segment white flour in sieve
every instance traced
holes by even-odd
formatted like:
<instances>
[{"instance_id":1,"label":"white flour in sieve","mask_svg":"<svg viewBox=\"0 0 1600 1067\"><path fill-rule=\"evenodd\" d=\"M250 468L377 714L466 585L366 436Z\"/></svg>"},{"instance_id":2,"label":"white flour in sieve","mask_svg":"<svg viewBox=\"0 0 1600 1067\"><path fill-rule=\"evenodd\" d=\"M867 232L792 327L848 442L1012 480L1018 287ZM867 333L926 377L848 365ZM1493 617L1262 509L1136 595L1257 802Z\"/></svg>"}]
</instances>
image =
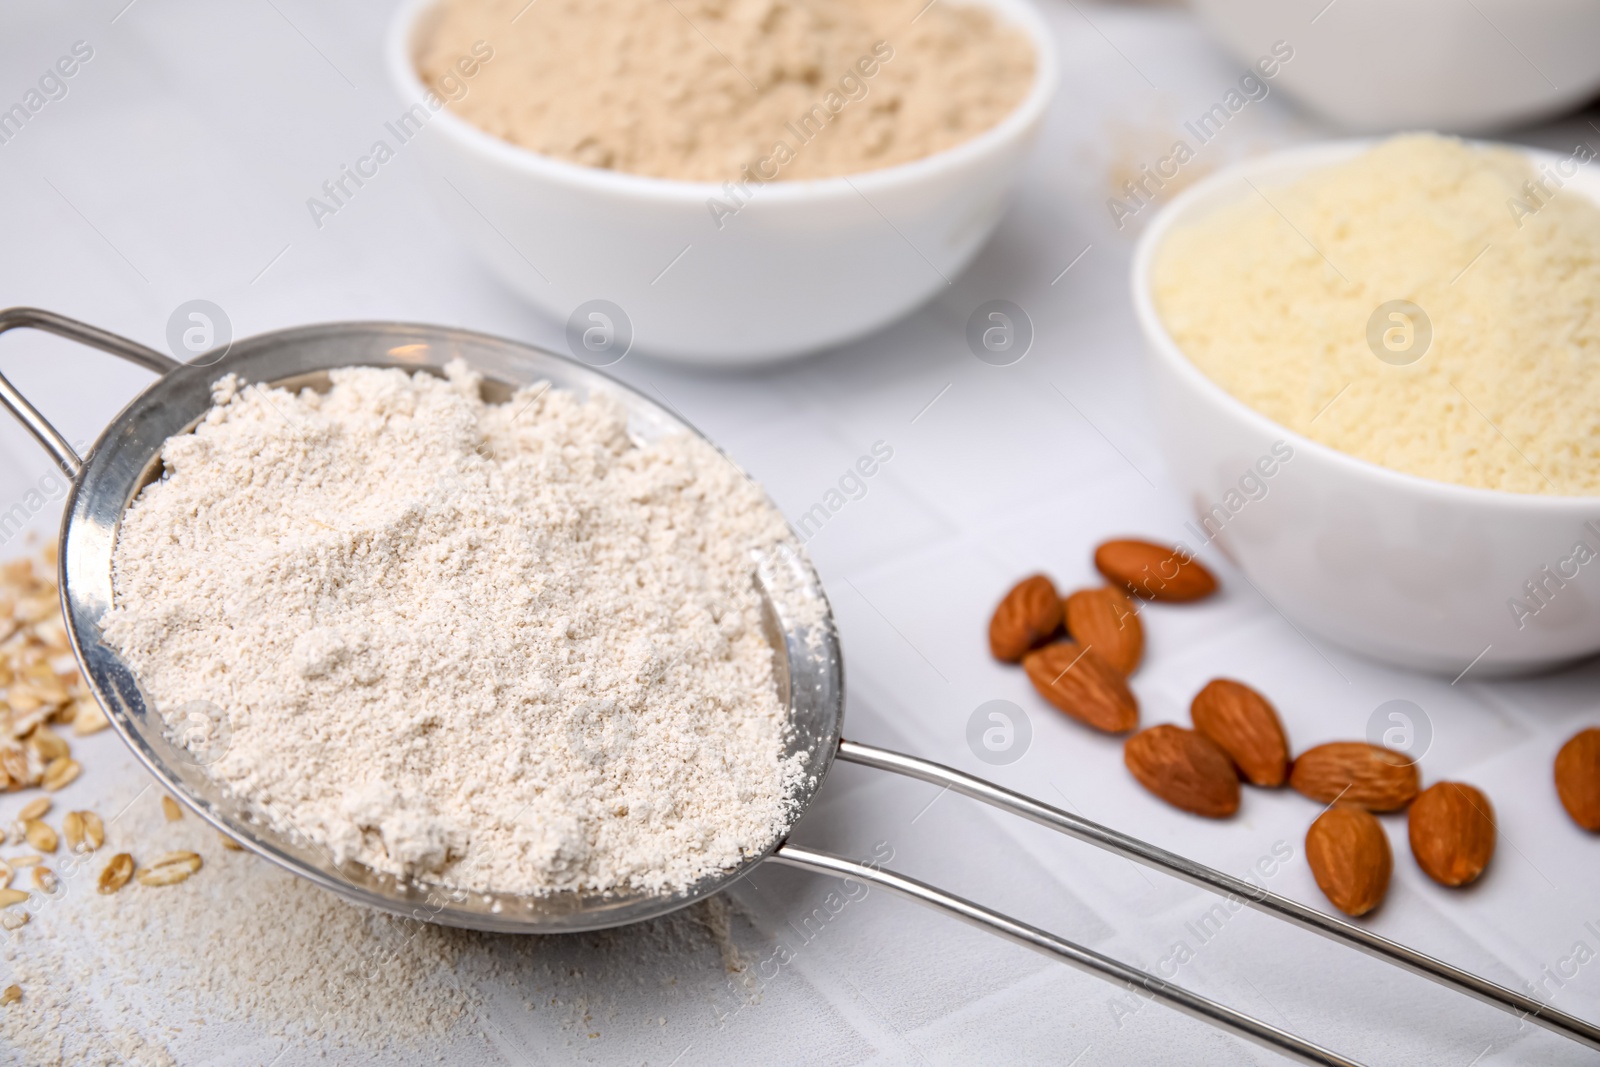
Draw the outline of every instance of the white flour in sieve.
<instances>
[{"instance_id":1,"label":"white flour in sieve","mask_svg":"<svg viewBox=\"0 0 1600 1067\"><path fill-rule=\"evenodd\" d=\"M787 728L752 581L752 553L795 546L781 515L731 462L690 434L648 443L631 438L617 403L536 386L499 405L480 399L480 378L458 361L445 378L369 368L335 370L327 394L249 387L229 376L214 386L214 406L194 431L165 442L163 478L145 489L126 513L114 552L114 601L102 628L169 721L198 700L220 708L226 745L206 769L274 826L378 870L474 890L538 893L561 889L678 888L767 846L787 828L803 757L782 757Z\"/></svg>"}]
</instances>

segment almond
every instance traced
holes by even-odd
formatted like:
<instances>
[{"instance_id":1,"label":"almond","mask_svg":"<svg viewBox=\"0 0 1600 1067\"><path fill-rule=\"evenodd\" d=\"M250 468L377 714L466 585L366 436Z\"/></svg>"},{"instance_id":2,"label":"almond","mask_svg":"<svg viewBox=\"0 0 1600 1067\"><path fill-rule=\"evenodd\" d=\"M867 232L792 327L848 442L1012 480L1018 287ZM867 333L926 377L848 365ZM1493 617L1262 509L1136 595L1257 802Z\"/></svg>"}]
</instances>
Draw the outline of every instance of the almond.
<instances>
[{"instance_id":1,"label":"almond","mask_svg":"<svg viewBox=\"0 0 1600 1067\"><path fill-rule=\"evenodd\" d=\"M1338 804L1323 812L1308 830L1305 844L1307 860L1318 885L1330 902L1341 911L1352 916L1364 915L1383 902L1392 871L1393 859L1387 836L1378 820L1366 810L1352 805Z\"/></svg>"},{"instance_id":2,"label":"almond","mask_svg":"<svg viewBox=\"0 0 1600 1067\"><path fill-rule=\"evenodd\" d=\"M1271 703L1248 685L1229 679L1219 678L1211 681L1195 696L1191 708L1191 716L1196 730L1218 744L1232 759L1246 780L1257 786L1276 787L1283 785L1289 774L1288 745L1281 722Z\"/></svg>"},{"instance_id":3,"label":"almond","mask_svg":"<svg viewBox=\"0 0 1600 1067\"><path fill-rule=\"evenodd\" d=\"M1380 813L1404 808L1418 793L1420 786L1419 773L1415 762L1398 752L1365 742L1333 742L1314 747L1296 758L1288 780L1291 787L1311 799L1327 804L1341 802Z\"/></svg>"},{"instance_id":4,"label":"almond","mask_svg":"<svg viewBox=\"0 0 1600 1067\"><path fill-rule=\"evenodd\" d=\"M1061 641L1030 652L1023 658L1023 666L1036 689L1057 708L1086 725L1111 733L1121 733L1136 728L1138 721L1138 703L1123 677L1096 652L1070 641Z\"/></svg>"},{"instance_id":5,"label":"almond","mask_svg":"<svg viewBox=\"0 0 1600 1067\"><path fill-rule=\"evenodd\" d=\"M1067 597L1063 606L1067 630L1072 639L1081 645L1092 648L1113 668L1125 676L1131 675L1141 661L1144 643L1142 626L1133 603L1119 590L1111 587L1078 590Z\"/></svg>"},{"instance_id":6,"label":"almond","mask_svg":"<svg viewBox=\"0 0 1600 1067\"><path fill-rule=\"evenodd\" d=\"M1123 539L1105 542L1096 549L1093 559L1097 570L1115 585L1126 587L1134 594L1152 600L1182 602L1197 600L1212 594L1218 586L1214 576L1187 551L1138 540Z\"/></svg>"},{"instance_id":7,"label":"almond","mask_svg":"<svg viewBox=\"0 0 1600 1067\"><path fill-rule=\"evenodd\" d=\"M1022 580L1009 591L996 608L989 627L990 649L995 658L1004 662L1018 662L1029 651L1051 637L1060 626L1062 614L1061 601L1051 580L1041 573Z\"/></svg>"},{"instance_id":8,"label":"almond","mask_svg":"<svg viewBox=\"0 0 1600 1067\"><path fill-rule=\"evenodd\" d=\"M1419 793L1408 811L1408 827L1411 850L1418 864L1427 875L1440 884L1453 887L1470 883L1483 872L1493 855L1496 842L1496 824L1492 806L1486 796L1474 787L1458 782L1440 782Z\"/></svg>"},{"instance_id":9,"label":"almond","mask_svg":"<svg viewBox=\"0 0 1600 1067\"><path fill-rule=\"evenodd\" d=\"M1600 832L1600 728L1591 727L1581 731L1566 742L1559 751L1554 764L1554 778L1559 797L1568 814L1580 827L1592 832Z\"/></svg>"},{"instance_id":10,"label":"almond","mask_svg":"<svg viewBox=\"0 0 1600 1067\"><path fill-rule=\"evenodd\" d=\"M1148 790L1175 807L1204 817L1223 818L1236 813L1240 802L1240 783L1232 762L1221 748L1202 734L1176 725L1161 724L1144 731L1129 739L1124 748L1125 764L1136 779Z\"/></svg>"}]
</instances>

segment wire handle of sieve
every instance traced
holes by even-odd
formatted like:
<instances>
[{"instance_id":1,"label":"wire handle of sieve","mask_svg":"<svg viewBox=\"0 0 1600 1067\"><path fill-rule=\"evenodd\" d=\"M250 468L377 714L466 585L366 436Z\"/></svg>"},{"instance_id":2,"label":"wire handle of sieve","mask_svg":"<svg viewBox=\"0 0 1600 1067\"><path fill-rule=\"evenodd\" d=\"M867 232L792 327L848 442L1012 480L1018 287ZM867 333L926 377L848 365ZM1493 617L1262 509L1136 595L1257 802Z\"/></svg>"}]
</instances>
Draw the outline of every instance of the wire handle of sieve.
<instances>
[{"instance_id":1,"label":"wire handle of sieve","mask_svg":"<svg viewBox=\"0 0 1600 1067\"><path fill-rule=\"evenodd\" d=\"M1336 941L1460 992L1591 1048L1600 1050L1599 1026L1421 952L1246 881L995 784L932 761L841 739L837 759L889 771L941 786L1144 865L1159 870Z\"/></svg>"},{"instance_id":2,"label":"wire handle of sieve","mask_svg":"<svg viewBox=\"0 0 1600 1067\"><path fill-rule=\"evenodd\" d=\"M1114 983L1246 1039L1314 1067L1362 1067L1358 1063L1296 1035L1073 942L910 877L829 854L784 843L767 860L771 862L877 885L915 902Z\"/></svg>"},{"instance_id":3,"label":"wire handle of sieve","mask_svg":"<svg viewBox=\"0 0 1600 1067\"><path fill-rule=\"evenodd\" d=\"M108 352L162 375L180 366L179 362L133 341L67 317L37 308L17 307L0 311L0 333L19 328L39 329ZM4 375L0 373L0 401L51 455L68 478L76 478L83 461L67 441L30 401L26 399Z\"/></svg>"}]
</instances>

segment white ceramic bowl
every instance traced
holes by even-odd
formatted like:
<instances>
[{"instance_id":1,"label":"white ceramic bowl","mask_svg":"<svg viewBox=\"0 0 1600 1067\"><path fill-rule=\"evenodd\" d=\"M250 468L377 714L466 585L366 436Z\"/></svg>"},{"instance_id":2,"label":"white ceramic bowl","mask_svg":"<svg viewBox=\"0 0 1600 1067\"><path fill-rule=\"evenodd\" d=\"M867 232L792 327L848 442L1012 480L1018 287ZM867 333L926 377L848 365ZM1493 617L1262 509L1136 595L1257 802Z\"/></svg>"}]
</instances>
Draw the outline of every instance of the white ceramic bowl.
<instances>
[{"instance_id":1,"label":"white ceramic bowl","mask_svg":"<svg viewBox=\"0 0 1600 1067\"><path fill-rule=\"evenodd\" d=\"M1186 190L1156 215L1138 243L1132 274L1132 296L1149 351L1150 373L1166 462L1196 512L1191 548L1210 537L1236 562L1263 596L1297 624L1353 650L1395 664L1454 676L1472 664L1473 676L1527 672L1600 652L1600 560L1565 569L1577 572L1557 586L1541 575L1541 567L1560 568L1579 540L1600 551L1600 498L1525 495L1453 485L1390 470L1331 449L1285 428L1236 399L1202 373L1177 347L1156 311L1150 278L1156 254L1169 230L1252 193L1244 179L1264 188L1284 185L1315 169L1352 157L1371 145L1366 141L1324 144L1273 154L1226 169ZM1292 450L1292 460L1273 465L1265 496L1250 501L1241 490L1241 478L1280 442ZM1588 166L1568 184L1600 201L1600 176ZM1545 603L1527 598L1529 581L1546 582ZM1536 164L1561 157L1526 149ZM1519 599L1531 613L1512 611Z\"/></svg>"},{"instance_id":2,"label":"white ceramic bowl","mask_svg":"<svg viewBox=\"0 0 1600 1067\"><path fill-rule=\"evenodd\" d=\"M481 131L444 108L431 116L418 139L434 172L455 187L441 187L441 203L461 233L504 280L548 316L567 323L579 306L596 299L612 302L630 321L637 351L706 365L756 363L797 355L856 338L901 317L939 291L969 262L997 224L1058 80L1052 35L1026 0L982 0L1029 36L1035 52L1036 81L1018 108L998 125L960 146L910 163L842 178L766 183L733 216L714 217L707 201L728 198L721 185L654 178L584 167L526 150ZM407 105L428 93L415 69L414 44L426 31L435 0L409 0L395 15L387 45L387 63L394 85Z\"/></svg>"},{"instance_id":3,"label":"white ceramic bowl","mask_svg":"<svg viewBox=\"0 0 1600 1067\"><path fill-rule=\"evenodd\" d=\"M1280 39L1296 50L1274 82L1316 112L1350 130L1374 132L1427 128L1480 133L1550 116L1589 100L1600 88L1600 5L1591 0L1318 0L1292 4L1277 0L1195 0L1195 7L1210 31L1241 63L1251 64Z\"/></svg>"}]
</instances>

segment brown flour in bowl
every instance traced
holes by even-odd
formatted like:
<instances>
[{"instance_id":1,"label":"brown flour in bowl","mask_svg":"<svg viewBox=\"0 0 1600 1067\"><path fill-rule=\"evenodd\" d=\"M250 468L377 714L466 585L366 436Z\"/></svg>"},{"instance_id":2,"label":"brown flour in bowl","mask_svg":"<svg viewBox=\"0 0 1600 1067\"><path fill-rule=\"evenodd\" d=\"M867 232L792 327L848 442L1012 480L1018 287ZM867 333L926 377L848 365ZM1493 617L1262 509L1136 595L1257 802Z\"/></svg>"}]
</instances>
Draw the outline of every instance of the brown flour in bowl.
<instances>
[{"instance_id":1,"label":"brown flour in bowl","mask_svg":"<svg viewBox=\"0 0 1600 1067\"><path fill-rule=\"evenodd\" d=\"M498 137L537 152L584 165L664 178L701 181L814 179L861 172L908 162L953 147L996 125L1022 102L1034 80L1035 58L1028 38L980 5L917 0L460 0L444 0L418 46L417 65L422 78L464 119Z\"/></svg>"}]
</instances>

